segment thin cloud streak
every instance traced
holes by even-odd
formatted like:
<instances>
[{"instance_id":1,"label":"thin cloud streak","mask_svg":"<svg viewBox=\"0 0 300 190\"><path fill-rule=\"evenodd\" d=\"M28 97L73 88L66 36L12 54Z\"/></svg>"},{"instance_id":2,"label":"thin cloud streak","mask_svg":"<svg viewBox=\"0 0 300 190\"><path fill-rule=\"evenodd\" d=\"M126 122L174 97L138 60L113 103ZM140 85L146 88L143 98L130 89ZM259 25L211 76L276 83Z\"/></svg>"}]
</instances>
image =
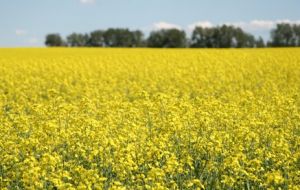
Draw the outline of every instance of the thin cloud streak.
<instances>
[{"instance_id":1,"label":"thin cloud streak","mask_svg":"<svg viewBox=\"0 0 300 190\"><path fill-rule=\"evenodd\" d=\"M93 4L97 1L95 0L81 0L79 1L83 4Z\"/></svg>"},{"instance_id":2,"label":"thin cloud streak","mask_svg":"<svg viewBox=\"0 0 300 190\"><path fill-rule=\"evenodd\" d=\"M154 23L152 28L155 30L166 29L172 29L176 28L174 29L180 29L181 31L182 27L181 26L171 23L169 23L161 21L161 22Z\"/></svg>"},{"instance_id":3,"label":"thin cloud streak","mask_svg":"<svg viewBox=\"0 0 300 190\"><path fill-rule=\"evenodd\" d=\"M27 31L22 29L16 29L15 32L16 35L19 36L23 36L27 34Z\"/></svg>"}]
</instances>

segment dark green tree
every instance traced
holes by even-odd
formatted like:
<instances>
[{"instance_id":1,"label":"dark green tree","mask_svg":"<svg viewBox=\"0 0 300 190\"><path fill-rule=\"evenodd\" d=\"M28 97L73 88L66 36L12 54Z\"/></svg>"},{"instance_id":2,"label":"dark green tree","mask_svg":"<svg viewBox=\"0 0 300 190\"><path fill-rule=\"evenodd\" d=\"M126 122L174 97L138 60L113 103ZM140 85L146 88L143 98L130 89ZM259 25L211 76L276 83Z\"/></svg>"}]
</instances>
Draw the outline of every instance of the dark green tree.
<instances>
[{"instance_id":1,"label":"dark green tree","mask_svg":"<svg viewBox=\"0 0 300 190\"><path fill-rule=\"evenodd\" d=\"M265 44L263 39L260 35L258 39L256 39L255 43L255 47L260 48L266 47L265 46Z\"/></svg>"},{"instance_id":2,"label":"dark green tree","mask_svg":"<svg viewBox=\"0 0 300 190\"><path fill-rule=\"evenodd\" d=\"M219 48L220 46L220 36L219 38L220 34L220 30L219 32L218 28L206 28L206 33L205 31L206 37L205 36L206 40L206 47L211 48Z\"/></svg>"},{"instance_id":3,"label":"dark green tree","mask_svg":"<svg viewBox=\"0 0 300 190\"><path fill-rule=\"evenodd\" d=\"M216 28L216 37L215 41L218 43L215 46L215 47L226 48L237 46L235 44L234 38L235 39L237 40L237 44L239 44L240 40L239 38L243 37L241 36L234 36L239 33L236 32L240 32L242 34L240 31L235 31L235 28L232 26L223 25L219 28Z\"/></svg>"},{"instance_id":4,"label":"dark green tree","mask_svg":"<svg viewBox=\"0 0 300 190\"><path fill-rule=\"evenodd\" d=\"M289 23L281 23L276 25L276 28L271 31L271 45L274 47L285 47L294 46L296 45L296 41L294 33L293 28Z\"/></svg>"},{"instance_id":5,"label":"dark green tree","mask_svg":"<svg viewBox=\"0 0 300 190\"><path fill-rule=\"evenodd\" d=\"M234 47L238 48L247 47L254 47L255 43L255 37L245 32L240 28L232 26L223 25L221 26L214 27L208 28L196 27L193 32L192 35L191 43L191 47L213 48L227 48Z\"/></svg>"},{"instance_id":6,"label":"dark green tree","mask_svg":"<svg viewBox=\"0 0 300 190\"><path fill-rule=\"evenodd\" d=\"M293 25L293 29L295 38L295 45L299 47L300 47L300 25L295 25L297 24Z\"/></svg>"},{"instance_id":7,"label":"dark green tree","mask_svg":"<svg viewBox=\"0 0 300 190\"><path fill-rule=\"evenodd\" d=\"M157 47L168 48L179 48L186 47L186 45L187 41L185 32L181 30L175 29L161 29L163 30L153 31L150 34L150 35L147 40L147 46L150 47L154 47L159 48Z\"/></svg>"},{"instance_id":8,"label":"dark green tree","mask_svg":"<svg viewBox=\"0 0 300 190\"><path fill-rule=\"evenodd\" d=\"M107 30L106 30L104 34L104 37L105 45L111 47L131 47L132 45L132 38L131 33L128 29L116 28L111 28Z\"/></svg>"},{"instance_id":9,"label":"dark green tree","mask_svg":"<svg viewBox=\"0 0 300 190\"><path fill-rule=\"evenodd\" d=\"M193 31L190 43L190 47L200 47L202 48L207 47L207 37L206 33L207 29L205 28L200 27L196 27Z\"/></svg>"},{"instance_id":10,"label":"dark green tree","mask_svg":"<svg viewBox=\"0 0 300 190\"><path fill-rule=\"evenodd\" d=\"M53 34L49 34L46 36L45 45L49 47L55 47L64 46L65 44L61 36L59 35L61 34L55 33L51 33Z\"/></svg>"},{"instance_id":11,"label":"dark green tree","mask_svg":"<svg viewBox=\"0 0 300 190\"><path fill-rule=\"evenodd\" d=\"M68 36L67 37L67 44L72 47L80 47L87 46L88 44L89 36L87 34L73 33Z\"/></svg>"},{"instance_id":12,"label":"dark green tree","mask_svg":"<svg viewBox=\"0 0 300 190\"><path fill-rule=\"evenodd\" d=\"M236 39L236 43L234 47L233 45L232 47L241 48L251 48L255 46L255 38L254 36L243 31L241 28L237 27L238 28L234 28L234 36L233 34L235 41Z\"/></svg>"},{"instance_id":13,"label":"dark green tree","mask_svg":"<svg viewBox=\"0 0 300 190\"><path fill-rule=\"evenodd\" d=\"M106 31L101 30L97 30L95 31L94 31L90 33L88 42L87 42L89 46L96 47L101 47L105 46L104 36L104 32Z\"/></svg>"},{"instance_id":14,"label":"dark green tree","mask_svg":"<svg viewBox=\"0 0 300 190\"><path fill-rule=\"evenodd\" d=\"M145 46L144 35L142 31L138 30L134 31L131 32L132 39L132 43L131 47L141 47Z\"/></svg>"},{"instance_id":15,"label":"dark green tree","mask_svg":"<svg viewBox=\"0 0 300 190\"><path fill-rule=\"evenodd\" d=\"M130 31L129 29L117 28L110 28L103 33L103 38L105 45L105 46L112 47L139 47L143 46L144 42L143 38L143 34L142 32L138 30L134 31Z\"/></svg>"}]
</instances>

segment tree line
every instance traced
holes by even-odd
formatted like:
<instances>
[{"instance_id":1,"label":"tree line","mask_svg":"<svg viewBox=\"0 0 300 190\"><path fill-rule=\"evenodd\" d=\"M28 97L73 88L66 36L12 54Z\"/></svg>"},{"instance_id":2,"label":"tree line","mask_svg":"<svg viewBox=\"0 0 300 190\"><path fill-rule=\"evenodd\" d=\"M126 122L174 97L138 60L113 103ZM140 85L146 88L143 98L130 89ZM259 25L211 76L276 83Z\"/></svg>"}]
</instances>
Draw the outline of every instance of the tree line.
<instances>
[{"instance_id":1,"label":"tree line","mask_svg":"<svg viewBox=\"0 0 300 190\"><path fill-rule=\"evenodd\" d=\"M270 41L266 42L260 37L256 38L251 34L246 32L239 27L237 27L230 25L225 25L206 28L202 27L195 27L190 38L187 38L185 31L177 29L164 29L152 31L146 39L142 31L138 30L131 30L124 28L110 28L106 30L96 30L86 34L78 33L73 33L67 36L64 40L60 34L54 33L46 35L45 45L51 47L57 47L61 46L70 47L141 47L164 48L182 48L186 47L195 48L249 48L258 47L256 48L265 47L293 47L300 46L300 25L285 23L279 23L270 33Z\"/></svg>"}]
</instances>

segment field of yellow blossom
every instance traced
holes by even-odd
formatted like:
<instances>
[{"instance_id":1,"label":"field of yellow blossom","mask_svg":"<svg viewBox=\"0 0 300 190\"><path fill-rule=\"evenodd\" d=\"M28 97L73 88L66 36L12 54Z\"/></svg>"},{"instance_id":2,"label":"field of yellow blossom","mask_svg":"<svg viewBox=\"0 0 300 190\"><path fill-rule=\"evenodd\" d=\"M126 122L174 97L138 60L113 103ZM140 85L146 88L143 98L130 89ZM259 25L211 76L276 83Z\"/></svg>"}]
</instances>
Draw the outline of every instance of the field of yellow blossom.
<instances>
[{"instance_id":1,"label":"field of yellow blossom","mask_svg":"<svg viewBox=\"0 0 300 190\"><path fill-rule=\"evenodd\" d=\"M49 48L21 49L0 49L0 189L155 189L232 189L275 189L300 189L300 49L249 49L227 50L175 49L105 49Z\"/></svg>"}]
</instances>

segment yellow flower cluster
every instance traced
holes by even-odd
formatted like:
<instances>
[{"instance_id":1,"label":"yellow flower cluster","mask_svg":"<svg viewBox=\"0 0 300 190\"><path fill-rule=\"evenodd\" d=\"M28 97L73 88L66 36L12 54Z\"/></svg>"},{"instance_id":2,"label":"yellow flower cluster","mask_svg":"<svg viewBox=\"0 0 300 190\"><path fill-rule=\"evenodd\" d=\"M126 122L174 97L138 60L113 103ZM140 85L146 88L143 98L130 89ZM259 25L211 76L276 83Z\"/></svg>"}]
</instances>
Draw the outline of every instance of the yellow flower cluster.
<instances>
[{"instance_id":1,"label":"yellow flower cluster","mask_svg":"<svg viewBox=\"0 0 300 190\"><path fill-rule=\"evenodd\" d=\"M300 49L256 49L227 50L161 49L62 49L0 49L0 189L142 189L248 189L300 189Z\"/></svg>"}]
</instances>

